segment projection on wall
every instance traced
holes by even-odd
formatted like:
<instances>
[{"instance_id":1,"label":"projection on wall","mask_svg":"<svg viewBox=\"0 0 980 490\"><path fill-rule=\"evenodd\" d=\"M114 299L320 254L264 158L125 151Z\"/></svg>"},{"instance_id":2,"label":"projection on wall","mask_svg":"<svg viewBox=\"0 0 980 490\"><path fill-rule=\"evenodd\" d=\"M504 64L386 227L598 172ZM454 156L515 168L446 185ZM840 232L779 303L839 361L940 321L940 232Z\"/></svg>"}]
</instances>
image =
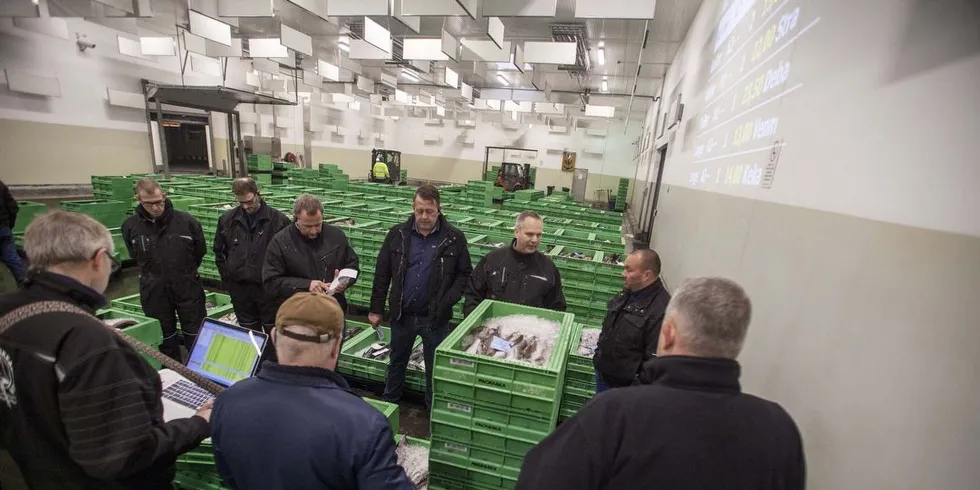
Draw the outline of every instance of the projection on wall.
<instances>
[{"instance_id":1,"label":"projection on wall","mask_svg":"<svg viewBox=\"0 0 980 490\"><path fill-rule=\"evenodd\" d=\"M762 187L764 174L772 152L791 142L779 140L780 110L783 99L803 88L804 83L792 70L793 44L821 21L809 2L798 0L734 0L726 3L710 42L706 45L701 57L707 61L698 79L707 80L702 94L696 98L690 108L701 107L686 123L685 148L694 148L693 167L688 172L688 184L698 187L715 188L739 186ZM674 119L669 118L664 121L669 128Z\"/></svg>"}]
</instances>

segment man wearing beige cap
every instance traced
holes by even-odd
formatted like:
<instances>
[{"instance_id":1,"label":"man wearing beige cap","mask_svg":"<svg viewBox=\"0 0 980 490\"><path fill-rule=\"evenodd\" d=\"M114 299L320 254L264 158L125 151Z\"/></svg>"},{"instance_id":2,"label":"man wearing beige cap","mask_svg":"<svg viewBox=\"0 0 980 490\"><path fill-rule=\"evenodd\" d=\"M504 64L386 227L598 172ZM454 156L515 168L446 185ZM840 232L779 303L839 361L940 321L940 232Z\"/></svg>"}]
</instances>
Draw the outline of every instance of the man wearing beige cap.
<instances>
[{"instance_id":1,"label":"man wearing beige cap","mask_svg":"<svg viewBox=\"0 0 980 490\"><path fill-rule=\"evenodd\" d=\"M296 293L284 302L278 311L272 336L279 362L266 361L258 376L238 382L217 397L212 415L212 440L218 472L230 487L245 490L270 490L308 488L364 490L376 489L415 490L404 471L397 463L393 432L382 414L351 392L345 380L335 372L344 322L342 309L334 298L322 293Z\"/></svg>"}]
</instances>

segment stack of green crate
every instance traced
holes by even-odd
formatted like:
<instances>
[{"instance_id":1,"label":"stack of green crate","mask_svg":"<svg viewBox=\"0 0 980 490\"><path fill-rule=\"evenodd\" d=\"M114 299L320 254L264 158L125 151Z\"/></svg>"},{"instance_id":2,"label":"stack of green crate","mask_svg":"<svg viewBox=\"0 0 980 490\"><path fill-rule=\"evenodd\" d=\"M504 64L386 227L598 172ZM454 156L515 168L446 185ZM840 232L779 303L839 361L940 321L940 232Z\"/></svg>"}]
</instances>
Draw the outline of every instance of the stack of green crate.
<instances>
[{"instance_id":1,"label":"stack of green crate","mask_svg":"<svg viewBox=\"0 0 980 490\"><path fill-rule=\"evenodd\" d=\"M342 191L347 190L349 183L349 176L342 171L336 164L320 164L318 168L319 178L325 188Z\"/></svg>"},{"instance_id":2,"label":"stack of green crate","mask_svg":"<svg viewBox=\"0 0 980 490\"><path fill-rule=\"evenodd\" d=\"M126 217L131 205L128 201L104 200L78 200L76 201L63 201L58 205L62 210L77 212L88 215L101 223L108 228L119 228Z\"/></svg>"},{"instance_id":3,"label":"stack of green crate","mask_svg":"<svg viewBox=\"0 0 980 490\"><path fill-rule=\"evenodd\" d=\"M525 190L518 190L513 193L513 200L518 201L522 201L526 202L533 201L543 198L545 193L542 191L531 189Z\"/></svg>"},{"instance_id":4,"label":"stack of green crate","mask_svg":"<svg viewBox=\"0 0 980 490\"><path fill-rule=\"evenodd\" d=\"M140 177L116 176L97 176L93 175L90 179L93 189L93 195L96 199L105 200L114 200L126 202L130 202L133 198L135 194L134 186L135 182Z\"/></svg>"},{"instance_id":5,"label":"stack of green crate","mask_svg":"<svg viewBox=\"0 0 980 490\"><path fill-rule=\"evenodd\" d=\"M580 346L583 331L591 329L598 330L598 328L576 323L568 354L565 377L559 413L559 422L563 421L575 415L595 394L596 387L595 382L595 372L593 367L591 355L587 356L581 354L579 350L581 346L594 353L595 345Z\"/></svg>"},{"instance_id":6,"label":"stack of green crate","mask_svg":"<svg viewBox=\"0 0 980 490\"><path fill-rule=\"evenodd\" d=\"M250 176L258 185L272 185L272 175L274 168L271 155L250 154L247 158L247 168Z\"/></svg>"},{"instance_id":7,"label":"stack of green crate","mask_svg":"<svg viewBox=\"0 0 980 490\"><path fill-rule=\"evenodd\" d=\"M557 423L568 350L574 328L574 315L565 313L487 300L477 307L443 342L436 350L433 378L433 404L431 414L431 439L429 481L433 488L511 489L515 486L524 455L536 444L553 431ZM531 315L558 322L560 326L553 352L547 365L543 366L466 353L461 347L463 338L490 318L515 314Z\"/></svg>"},{"instance_id":8,"label":"stack of green crate","mask_svg":"<svg viewBox=\"0 0 980 490\"><path fill-rule=\"evenodd\" d=\"M17 219L15 224L11 231L14 235L23 234L30 223L34 218L47 212L48 208L45 204L31 201L18 201L18 210Z\"/></svg>"},{"instance_id":9,"label":"stack of green crate","mask_svg":"<svg viewBox=\"0 0 980 490\"><path fill-rule=\"evenodd\" d=\"M213 241L216 234L218 220L224 212L237 206L237 202L228 202L224 203L199 204L189 206L188 212L201 224L206 244L206 252L198 271L199 276L203 279L215 281L220 281L220 277L213 252Z\"/></svg>"},{"instance_id":10,"label":"stack of green crate","mask_svg":"<svg viewBox=\"0 0 980 490\"><path fill-rule=\"evenodd\" d=\"M276 185L288 183L288 170L297 167L294 163L278 161L273 162L272 180L272 184Z\"/></svg>"},{"instance_id":11,"label":"stack of green crate","mask_svg":"<svg viewBox=\"0 0 980 490\"><path fill-rule=\"evenodd\" d=\"M614 211L625 212L630 180L626 178L619 179L619 184L617 192L615 196L615 202Z\"/></svg>"}]
</instances>

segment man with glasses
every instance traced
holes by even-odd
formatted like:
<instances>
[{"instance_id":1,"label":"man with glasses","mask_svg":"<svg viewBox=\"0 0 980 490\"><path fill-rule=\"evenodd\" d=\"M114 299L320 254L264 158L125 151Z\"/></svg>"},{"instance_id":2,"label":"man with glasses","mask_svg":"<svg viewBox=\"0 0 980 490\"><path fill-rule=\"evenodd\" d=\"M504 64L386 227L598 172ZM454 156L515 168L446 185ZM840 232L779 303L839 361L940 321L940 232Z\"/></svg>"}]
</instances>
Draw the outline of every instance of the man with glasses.
<instances>
[{"instance_id":1,"label":"man with glasses","mask_svg":"<svg viewBox=\"0 0 980 490\"><path fill-rule=\"evenodd\" d=\"M140 299L144 313L160 322L164 337L160 352L181 362L180 341L177 330L177 317L181 323L184 345L188 350L192 347L199 328L206 315L205 292L197 273L206 251L206 244L201 224L188 213L175 209L157 182L151 179L142 179L135 184L139 203L135 214L126 219L122 225L121 231L131 257L135 259L140 267Z\"/></svg>"},{"instance_id":2,"label":"man with glasses","mask_svg":"<svg viewBox=\"0 0 980 490\"><path fill-rule=\"evenodd\" d=\"M387 296L391 323L391 351L383 399L396 404L402 395L404 380L413 345L417 336L422 337L426 379L426 405L430 408L432 399L431 380L435 349L449 333L453 307L462 297L464 287L472 271L465 235L450 224L441 213L439 192L433 185L424 185L418 188L413 199L413 214L407 221L393 227L388 233L378 255L369 316L369 321L376 327L380 324Z\"/></svg>"},{"instance_id":3,"label":"man with glasses","mask_svg":"<svg viewBox=\"0 0 980 490\"><path fill-rule=\"evenodd\" d=\"M275 323L276 304L265 294L262 283L262 270L268 245L275 235L290 224L289 218L282 212L266 204L261 197L255 181L250 178L238 178L233 181L232 190L240 206L224 213L219 220L213 244L216 262L222 281L230 296L238 322L242 326L254 330L269 329Z\"/></svg>"},{"instance_id":4,"label":"man with glasses","mask_svg":"<svg viewBox=\"0 0 980 490\"><path fill-rule=\"evenodd\" d=\"M9 451L29 489L171 489L175 457L192 449L209 436L210 402L198 410L195 417L162 421L161 383L155 370L129 344L92 315L108 303L103 295L112 271L113 241L109 231L93 218L77 213L58 210L37 217L27 228L23 244L32 267L22 289L0 297L0 447ZM0 480L17 472L5 467Z\"/></svg>"},{"instance_id":5,"label":"man with glasses","mask_svg":"<svg viewBox=\"0 0 980 490\"><path fill-rule=\"evenodd\" d=\"M294 225L278 232L269 244L266 254L262 274L266 291L275 298L276 311L284 301L297 292L306 291L318 293L327 293L331 283L343 268L359 270L359 259L344 232L339 228L323 223L323 206L317 198L309 194L302 194L294 202ZM339 284L335 291L335 297L344 311L348 308L344 292L353 282Z\"/></svg>"}]
</instances>

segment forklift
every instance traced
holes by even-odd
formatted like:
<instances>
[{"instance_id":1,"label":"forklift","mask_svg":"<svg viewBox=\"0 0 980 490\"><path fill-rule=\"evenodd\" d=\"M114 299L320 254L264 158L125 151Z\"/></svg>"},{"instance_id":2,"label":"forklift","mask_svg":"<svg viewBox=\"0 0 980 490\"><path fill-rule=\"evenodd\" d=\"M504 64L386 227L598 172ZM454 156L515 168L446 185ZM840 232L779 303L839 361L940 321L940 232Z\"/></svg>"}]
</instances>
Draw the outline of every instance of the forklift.
<instances>
[{"instance_id":1,"label":"forklift","mask_svg":"<svg viewBox=\"0 0 980 490\"><path fill-rule=\"evenodd\" d=\"M401 172L400 163L401 151L381 149L372 149L370 166L369 167L369 180L373 182L377 181L373 174L373 167L376 162L380 161L386 164L388 168L389 178L390 182L397 185L400 181Z\"/></svg>"},{"instance_id":2,"label":"forklift","mask_svg":"<svg viewBox=\"0 0 980 490\"><path fill-rule=\"evenodd\" d=\"M530 181L530 164L522 164L506 162L502 162L498 174L496 182L496 186L503 187L505 191L510 192L529 189L533 186Z\"/></svg>"}]
</instances>

